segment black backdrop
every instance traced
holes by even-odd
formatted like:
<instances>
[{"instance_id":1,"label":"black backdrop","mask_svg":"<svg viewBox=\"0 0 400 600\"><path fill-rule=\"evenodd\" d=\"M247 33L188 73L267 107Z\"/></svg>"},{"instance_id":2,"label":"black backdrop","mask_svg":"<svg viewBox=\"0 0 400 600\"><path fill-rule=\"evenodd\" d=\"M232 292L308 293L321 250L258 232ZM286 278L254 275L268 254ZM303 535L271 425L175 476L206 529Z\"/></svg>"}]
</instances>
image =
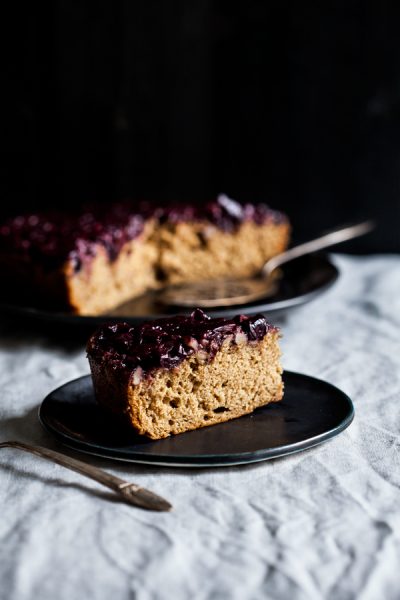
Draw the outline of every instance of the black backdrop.
<instances>
[{"instance_id":1,"label":"black backdrop","mask_svg":"<svg viewBox=\"0 0 400 600\"><path fill-rule=\"evenodd\" d=\"M58 0L13 6L7 25L8 40L2 92L9 102L2 114L1 199L8 210L66 205L95 199L107 202L124 196L203 201L222 191L242 200L262 200L289 213L298 238L305 238L342 222L373 215L380 225L374 234L347 247L355 251L400 251L400 4L383 0L320 2L215 2L207 0L95 2Z\"/></svg>"}]
</instances>

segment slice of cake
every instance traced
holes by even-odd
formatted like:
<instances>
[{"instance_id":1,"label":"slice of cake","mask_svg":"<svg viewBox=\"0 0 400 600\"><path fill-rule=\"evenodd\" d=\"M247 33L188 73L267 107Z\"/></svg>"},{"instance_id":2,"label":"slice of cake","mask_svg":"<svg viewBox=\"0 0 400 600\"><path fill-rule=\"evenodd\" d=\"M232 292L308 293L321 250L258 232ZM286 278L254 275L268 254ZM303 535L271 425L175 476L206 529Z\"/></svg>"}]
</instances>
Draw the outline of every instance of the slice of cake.
<instances>
[{"instance_id":1,"label":"slice of cake","mask_svg":"<svg viewBox=\"0 0 400 600\"><path fill-rule=\"evenodd\" d=\"M240 204L222 195L218 199L199 208L188 203L161 208L153 204L123 202L106 207L94 206L77 214L52 213L32 214L9 219L0 226L0 271L4 286L24 297L29 293L30 301L83 315L95 315L103 313L149 290L171 284L223 277L248 276L259 270L267 259L285 249L288 243L290 226L286 217L262 204Z\"/></svg>"},{"instance_id":2,"label":"slice of cake","mask_svg":"<svg viewBox=\"0 0 400 600\"><path fill-rule=\"evenodd\" d=\"M106 324L89 339L87 350L96 397L99 404L127 420L138 433L156 439L229 420L250 413L256 408L281 399L283 394L282 371L280 361L279 330L268 323L262 315L248 317L241 315L231 319L212 319L198 308L189 316L177 316L133 326L126 323Z\"/></svg>"},{"instance_id":3,"label":"slice of cake","mask_svg":"<svg viewBox=\"0 0 400 600\"><path fill-rule=\"evenodd\" d=\"M290 231L290 226L287 218L283 213L273 210L264 204L241 204L222 194L214 201L201 206L189 205L179 205L167 207L162 211L159 238L160 249L159 268L167 284L177 284L221 277L247 277L259 272L265 262L273 256L284 251L288 246Z\"/></svg>"}]
</instances>

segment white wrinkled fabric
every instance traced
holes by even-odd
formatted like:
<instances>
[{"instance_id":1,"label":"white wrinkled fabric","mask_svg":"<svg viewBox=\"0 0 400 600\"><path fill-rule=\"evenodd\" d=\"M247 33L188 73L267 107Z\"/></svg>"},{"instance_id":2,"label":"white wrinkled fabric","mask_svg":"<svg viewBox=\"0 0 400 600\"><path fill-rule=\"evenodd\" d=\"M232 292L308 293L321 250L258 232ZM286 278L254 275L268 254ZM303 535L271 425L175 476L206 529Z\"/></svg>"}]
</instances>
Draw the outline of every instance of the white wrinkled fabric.
<instances>
[{"instance_id":1,"label":"white wrinkled fabric","mask_svg":"<svg viewBox=\"0 0 400 600\"><path fill-rule=\"evenodd\" d=\"M177 470L119 463L81 455L84 459L149 488L169 499L174 505L173 513L152 513L112 501L101 486L63 468L17 450L0 449L0 600L74 600L78 598L150 600L167 599L285 599L392 600L400 596L400 256L353 257L334 255L343 274L337 284L321 297L281 319L285 368L317 376L338 386L353 399L357 415L350 428L330 442L300 454L250 466L203 470ZM5 324L0 344L1 440L16 439L58 447L37 422L37 406L50 390L89 371L82 344L65 346L31 332L15 331Z\"/></svg>"}]
</instances>

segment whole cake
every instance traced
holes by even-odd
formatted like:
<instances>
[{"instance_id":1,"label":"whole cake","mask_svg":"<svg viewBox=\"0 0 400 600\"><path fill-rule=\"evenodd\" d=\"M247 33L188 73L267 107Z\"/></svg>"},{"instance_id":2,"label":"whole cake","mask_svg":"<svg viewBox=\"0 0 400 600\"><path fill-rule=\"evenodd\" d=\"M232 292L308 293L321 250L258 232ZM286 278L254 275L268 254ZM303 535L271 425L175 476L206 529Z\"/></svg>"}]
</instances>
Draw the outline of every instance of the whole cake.
<instances>
[{"instance_id":1,"label":"whole cake","mask_svg":"<svg viewBox=\"0 0 400 600\"><path fill-rule=\"evenodd\" d=\"M286 249L288 243L290 228L287 218L280 212L272 210L264 204L240 204L221 194L216 200L200 207L188 204L172 205L163 208L147 203L134 204L129 202L114 204L109 208L96 206L75 214L49 213L23 215L9 219L0 226L0 267L3 283L9 288L59 307L83 315L100 314L148 290L167 285L226 276L247 276L257 272L268 258Z\"/></svg>"},{"instance_id":2,"label":"whole cake","mask_svg":"<svg viewBox=\"0 0 400 600\"><path fill-rule=\"evenodd\" d=\"M178 316L148 322L138 326L121 323L105 324L88 341L87 350L96 397L99 404L116 414L124 417L138 433L156 439L229 420L250 413L257 407L281 400L283 395L282 370L280 362L279 330L268 323L262 315L250 316L239 315L232 319L212 319L198 308L189 316Z\"/></svg>"}]
</instances>

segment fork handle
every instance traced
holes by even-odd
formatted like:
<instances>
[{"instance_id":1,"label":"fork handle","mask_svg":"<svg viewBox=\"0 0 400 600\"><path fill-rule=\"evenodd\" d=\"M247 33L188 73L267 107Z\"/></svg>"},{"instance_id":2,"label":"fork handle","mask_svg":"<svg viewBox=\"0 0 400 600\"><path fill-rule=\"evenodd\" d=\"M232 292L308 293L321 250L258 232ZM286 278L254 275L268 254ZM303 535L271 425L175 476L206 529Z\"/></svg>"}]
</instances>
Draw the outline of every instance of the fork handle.
<instances>
[{"instance_id":1,"label":"fork handle","mask_svg":"<svg viewBox=\"0 0 400 600\"><path fill-rule=\"evenodd\" d=\"M296 246L268 260L265 264L262 270L263 274L267 276L271 274L273 270L285 263L299 257L355 238L370 232L375 226L374 221L366 221L358 224L337 229L315 239Z\"/></svg>"},{"instance_id":2,"label":"fork handle","mask_svg":"<svg viewBox=\"0 0 400 600\"><path fill-rule=\"evenodd\" d=\"M129 503L154 510L169 510L172 506L162 498L140 486L126 481L111 474L99 468L51 449L36 445L27 444L23 442L15 441L7 441L0 443L0 448L14 448L25 451L49 460L62 466L79 473L107 487L123 497Z\"/></svg>"}]
</instances>

